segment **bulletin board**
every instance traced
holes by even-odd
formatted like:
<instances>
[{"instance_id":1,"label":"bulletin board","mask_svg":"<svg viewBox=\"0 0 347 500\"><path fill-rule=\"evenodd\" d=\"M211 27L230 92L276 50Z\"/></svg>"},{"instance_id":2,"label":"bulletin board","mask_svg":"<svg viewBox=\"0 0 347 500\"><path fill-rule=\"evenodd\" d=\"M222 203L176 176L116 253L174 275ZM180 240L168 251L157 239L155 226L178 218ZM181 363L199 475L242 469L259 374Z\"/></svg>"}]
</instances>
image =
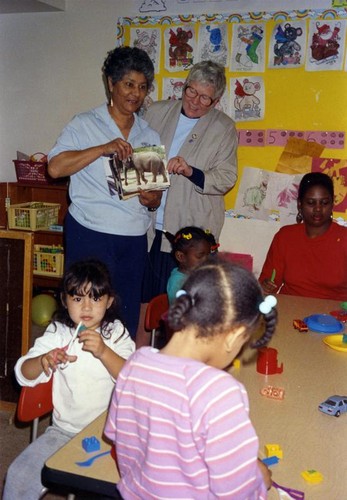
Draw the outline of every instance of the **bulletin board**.
<instances>
[{"instance_id":1,"label":"bulletin board","mask_svg":"<svg viewBox=\"0 0 347 500\"><path fill-rule=\"evenodd\" d=\"M228 50L233 51L232 44L236 41L235 33L240 27L260 24L264 25L264 39L263 66L260 71L235 70L229 59L226 65L227 91L223 98L227 105L234 102L235 94L235 79L242 83L247 79L261 82L263 90L263 107L261 116L236 122L239 139L238 159L239 165L239 177L236 186L225 197L226 210L234 207L243 171L247 167L253 167L274 172L289 137L297 137L324 145L324 150L321 156L326 158L347 159L347 68L345 51L347 8L338 9L218 14L181 15L173 16L120 17L117 23L117 45L133 45L136 34L147 30L149 47L159 44L160 50L155 59L155 92L152 100L165 99L166 83L171 79L185 79L189 70L189 61L185 61L178 67L170 67L170 61L164 49L169 28L177 33L179 27L193 31L194 41L198 47L201 26L222 27L225 31ZM343 60L339 68L323 67L309 71L304 63L297 66L293 63L287 67L270 64L271 55L270 51L277 25L298 25L306 26L305 37L308 33L313 21L322 29L326 24L340 26L340 55ZM346 209L336 214L345 217ZM157 34L157 42L153 42L153 33ZM202 59L195 57L194 64ZM229 114L229 109L222 109Z\"/></svg>"}]
</instances>

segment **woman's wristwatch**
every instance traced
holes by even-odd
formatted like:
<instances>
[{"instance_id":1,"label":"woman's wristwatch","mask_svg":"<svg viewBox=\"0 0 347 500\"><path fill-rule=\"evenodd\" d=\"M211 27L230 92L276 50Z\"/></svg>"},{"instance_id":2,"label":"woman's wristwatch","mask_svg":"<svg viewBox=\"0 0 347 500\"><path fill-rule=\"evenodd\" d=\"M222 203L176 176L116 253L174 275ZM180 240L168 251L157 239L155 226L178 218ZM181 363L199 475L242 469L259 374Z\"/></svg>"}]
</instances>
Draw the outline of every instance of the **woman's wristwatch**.
<instances>
[{"instance_id":1,"label":"woman's wristwatch","mask_svg":"<svg viewBox=\"0 0 347 500\"><path fill-rule=\"evenodd\" d=\"M157 211L158 207L149 207L146 209L150 212L154 212Z\"/></svg>"}]
</instances>

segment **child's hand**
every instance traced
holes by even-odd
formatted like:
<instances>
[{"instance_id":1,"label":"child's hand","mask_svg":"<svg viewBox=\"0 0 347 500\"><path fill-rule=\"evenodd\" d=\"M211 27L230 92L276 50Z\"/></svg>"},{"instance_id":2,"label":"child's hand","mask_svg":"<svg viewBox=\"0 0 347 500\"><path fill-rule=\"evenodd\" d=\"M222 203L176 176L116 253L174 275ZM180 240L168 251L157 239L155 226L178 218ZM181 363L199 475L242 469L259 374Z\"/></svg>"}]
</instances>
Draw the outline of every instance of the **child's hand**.
<instances>
[{"instance_id":1,"label":"child's hand","mask_svg":"<svg viewBox=\"0 0 347 500\"><path fill-rule=\"evenodd\" d=\"M82 350L90 352L95 356L93 357L100 359L104 352L106 348L106 346L100 334L95 331L91 329L87 329L82 331L78 337L78 342L83 344Z\"/></svg>"},{"instance_id":2,"label":"child's hand","mask_svg":"<svg viewBox=\"0 0 347 500\"><path fill-rule=\"evenodd\" d=\"M59 364L65 364L69 362L74 362L77 360L77 356L69 355L66 352L63 348L57 348L41 356L40 362L44 372L49 377L51 370L55 372Z\"/></svg>"},{"instance_id":3,"label":"child's hand","mask_svg":"<svg viewBox=\"0 0 347 500\"><path fill-rule=\"evenodd\" d=\"M270 294L275 294L278 288L276 284L274 282L267 278L268 279L264 279L261 285L265 294L269 295Z\"/></svg>"},{"instance_id":4,"label":"child's hand","mask_svg":"<svg viewBox=\"0 0 347 500\"><path fill-rule=\"evenodd\" d=\"M271 487L272 485L272 478L271 480L272 475L272 471L259 459L258 460L258 465L263 477L263 479L267 489L268 491Z\"/></svg>"}]
</instances>

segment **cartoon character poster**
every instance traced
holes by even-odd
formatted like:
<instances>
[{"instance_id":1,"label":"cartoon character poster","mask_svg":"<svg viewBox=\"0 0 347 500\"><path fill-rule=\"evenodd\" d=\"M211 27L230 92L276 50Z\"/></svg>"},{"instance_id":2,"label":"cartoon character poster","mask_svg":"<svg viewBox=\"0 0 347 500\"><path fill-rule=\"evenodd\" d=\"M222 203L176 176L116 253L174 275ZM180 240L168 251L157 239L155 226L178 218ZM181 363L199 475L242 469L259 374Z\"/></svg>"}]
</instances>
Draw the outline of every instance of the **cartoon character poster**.
<instances>
[{"instance_id":1,"label":"cartoon character poster","mask_svg":"<svg viewBox=\"0 0 347 500\"><path fill-rule=\"evenodd\" d=\"M184 87L185 79L179 78L164 78L163 81L163 94L162 99L167 100L178 100L182 99L183 87Z\"/></svg>"},{"instance_id":2,"label":"cartoon character poster","mask_svg":"<svg viewBox=\"0 0 347 500\"><path fill-rule=\"evenodd\" d=\"M272 33L269 48L269 68L286 68L303 66L306 47L306 38L307 34L305 21L291 21L282 23L276 25Z\"/></svg>"},{"instance_id":3,"label":"cartoon character poster","mask_svg":"<svg viewBox=\"0 0 347 500\"><path fill-rule=\"evenodd\" d=\"M227 35L227 24L208 24L206 25L200 25L198 38L199 42L198 47L198 57L200 61L207 60L212 60L224 66L227 66L228 52L227 48L228 44Z\"/></svg>"},{"instance_id":4,"label":"cartoon character poster","mask_svg":"<svg viewBox=\"0 0 347 500\"><path fill-rule=\"evenodd\" d=\"M230 79L231 111L231 116L236 122L245 121L261 120L264 118L265 98L264 83L262 77L252 75L239 78Z\"/></svg>"},{"instance_id":5,"label":"cartoon character poster","mask_svg":"<svg viewBox=\"0 0 347 500\"><path fill-rule=\"evenodd\" d=\"M158 94L157 83L155 79L146 97L145 98L142 106L138 112L139 117L143 117L143 116L146 111L151 105L154 102L158 100Z\"/></svg>"},{"instance_id":6,"label":"cartoon character poster","mask_svg":"<svg viewBox=\"0 0 347 500\"><path fill-rule=\"evenodd\" d=\"M160 43L160 29L154 28L131 28L130 31L130 45L141 49L145 51L153 62L155 70L155 74L159 72L159 68L160 52L161 48Z\"/></svg>"},{"instance_id":7,"label":"cartoon character poster","mask_svg":"<svg viewBox=\"0 0 347 500\"><path fill-rule=\"evenodd\" d=\"M265 23L258 23L256 24L236 24L233 26L230 63L230 67L231 71L240 72L264 72L265 68Z\"/></svg>"},{"instance_id":8,"label":"cartoon character poster","mask_svg":"<svg viewBox=\"0 0 347 500\"><path fill-rule=\"evenodd\" d=\"M194 26L186 25L185 26L171 27L165 30L164 34L165 52L165 68L171 72L176 72L191 69L196 59L196 35Z\"/></svg>"},{"instance_id":9,"label":"cartoon character poster","mask_svg":"<svg viewBox=\"0 0 347 500\"><path fill-rule=\"evenodd\" d=\"M306 70L310 71L343 70L343 57L345 46L346 21L342 20L324 21L311 21L309 27L309 32L306 63Z\"/></svg>"}]
</instances>

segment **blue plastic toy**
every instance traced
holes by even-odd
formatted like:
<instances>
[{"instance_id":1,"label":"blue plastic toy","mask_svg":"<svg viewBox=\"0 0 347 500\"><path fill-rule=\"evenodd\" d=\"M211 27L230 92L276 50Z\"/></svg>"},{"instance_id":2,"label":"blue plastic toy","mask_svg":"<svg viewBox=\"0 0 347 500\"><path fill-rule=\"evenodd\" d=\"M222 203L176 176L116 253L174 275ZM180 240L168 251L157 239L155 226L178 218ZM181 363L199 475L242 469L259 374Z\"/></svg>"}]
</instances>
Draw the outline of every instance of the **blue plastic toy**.
<instances>
[{"instance_id":1,"label":"blue plastic toy","mask_svg":"<svg viewBox=\"0 0 347 500\"><path fill-rule=\"evenodd\" d=\"M100 442L95 436L91 436L91 437L84 438L82 441L82 446L85 451L89 453L94 452L100 450Z\"/></svg>"}]
</instances>

